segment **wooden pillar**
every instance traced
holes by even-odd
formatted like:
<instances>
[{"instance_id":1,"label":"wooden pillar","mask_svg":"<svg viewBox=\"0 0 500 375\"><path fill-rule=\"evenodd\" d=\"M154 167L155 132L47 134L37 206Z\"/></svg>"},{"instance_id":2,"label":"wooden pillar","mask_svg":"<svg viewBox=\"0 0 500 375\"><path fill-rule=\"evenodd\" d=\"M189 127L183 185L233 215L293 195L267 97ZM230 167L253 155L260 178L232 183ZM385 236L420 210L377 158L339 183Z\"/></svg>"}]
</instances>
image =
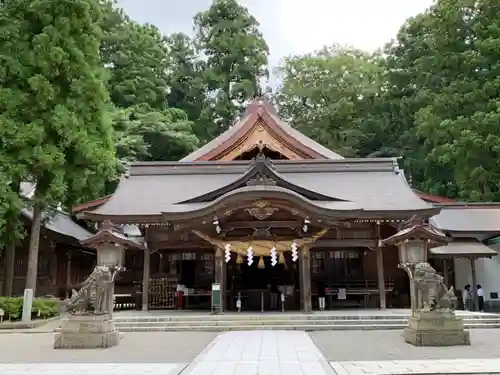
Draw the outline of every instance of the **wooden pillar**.
<instances>
[{"instance_id":1,"label":"wooden pillar","mask_svg":"<svg viewBox=\"0 0 500 375\"><path fill-rule=\"evenodd\" d=\"M472 311L476 311L478 307L477 283L476 272L475 262L475 258L471 258L470 260L472 279L472 297L473 295L472 303L473 301Z\"/></svg>"},{"instance_id":2,"label":"wooden pillar","mask_svg":"<svg viewBox=\"0 0 500 375\"><path fill-rule=\"evenodd\" d=\"M226 270L226 266L224 258L223 250L217 246L215 249L215 283L220 284L220 312L225 312L226 287L225 278Z\"/></svg>"},{"instance_id":3,"label":"wooden pillar","mask_svg":"<svg viewBox=\"0 0 500 375\"><path fill-rule=\"evenodd\" d=\"M377 279L378 283L378 287L380 303L380 309L386 309L386 298L385 281L383 259L383 249L380 245L381 238L381 234L380 221L377 221L376 226L376 233L378 242L378 246L376 250Z\"/></svg>"},{"instance_id":4,"label":"wooden pillar","mask_svg":"<svg viewBox=\"0 0 500 375\"><path fill-rule=\"evenodd\" d=\"M149 250L145 249L144 251L143 270L142 303L142 311L148 311L149 297L149 291L150 269L150 262L151 254Z\"/></svg>"},{"instance_id":5,"label":"wooden pillar","mask_svg":"<svg viewBox=\"0 0 500 375\"><path fill-rule=\"evenodd\" d=\"M72 254L69 250L67 253L66 273L66 283L65 281L66 287L65 286L66 292L66 298L70 298L71 296L71 287L70 289L71 284L71 280L72 262Z\"/></svg>"},{"instance_id":6,"label":"wooden pillar","mask_svg":"<svg viewBox=\"0 0 500 375\"><path fill-rule=\"evenodd\" d=\"M310 249L306 244L299 253L300 255L300 264L301 296L302 308L303 312L308 313L312 311L311 290L311 272L310 253Z\"/></svg>"},{"instance_id":7,"label":"wooden pillar","mask_svg":"<svg viewBox=\"0 0 500 375\"><path fill-rule=\"evenodd\" d=\"M448 262L446 258L443 258L442 260L443 272L444 282L448 289L449 288L450 288L448 270Z\"/></svg>"},{"instance_id":8,"label":"wooden pillar","mask_svg":"<svg viewBox=\"0 0 500 375\"><path fill-rule=\"evenodd\" d=\"M3 270L3 295L7 297L12 296L13 285L15 266L15 253L16 247L14 241L5 248Z\"/></svg>"},{"instance_id":9,"label":"wooden pillar","mask_svg":"<svg viewBox=\"0 0 500 375\"><path fill-rule=\"evenodd\" d=\"M383 256L383 250L380 246L376 250L377 275L378 281L378 288L380 300L380 309L386 309L386 300L385 279L384 275Z\"/></svg>"}]
</instances>

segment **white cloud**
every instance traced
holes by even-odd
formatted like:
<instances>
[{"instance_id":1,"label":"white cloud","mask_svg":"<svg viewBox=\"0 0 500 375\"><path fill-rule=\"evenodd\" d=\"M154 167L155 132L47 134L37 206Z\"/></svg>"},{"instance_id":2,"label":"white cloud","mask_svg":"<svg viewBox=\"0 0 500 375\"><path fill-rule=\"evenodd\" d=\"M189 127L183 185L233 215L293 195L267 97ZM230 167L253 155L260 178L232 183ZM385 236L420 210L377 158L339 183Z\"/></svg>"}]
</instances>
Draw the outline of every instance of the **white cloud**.
<instances>
[{"instance_id":1,"label":"white cloud","mask_svg":"<svg viewBox=\"0 0 500 375\"><path fill-rule=\"evenodd\" d=\"M406 19L423 11L432 4L434 0L240 0L261 23L261 29L270 47L271 53L270 62L274 67L283 56L311 52L324 46L336 43L350 45L362 49L372 51L382 46L396 36L397 31ZM122 0L120 3L134 20L156 24L166 35L175 31L192 34L192 19L197 12L205 10L211 0L188 0L184 1L174 0Z\"/></svg>"},{"instance_id":2,"label":"white cloud","mask_svg":"<svg viewBox=\"0 0 500 375\"><path fill-rule=\"evenodd\" d=\"M399 28L406 19L423 11L432 4L434 0L309 0L305 1L297 0L277 0L281 5L278 13L280 22L279 27L280 32L286 39L293 41L296 52L304 52L319 48L324 45L333 43L348 44L367 50L374 50L381 46L395 36Z\"/></svg>"}]
</instances>

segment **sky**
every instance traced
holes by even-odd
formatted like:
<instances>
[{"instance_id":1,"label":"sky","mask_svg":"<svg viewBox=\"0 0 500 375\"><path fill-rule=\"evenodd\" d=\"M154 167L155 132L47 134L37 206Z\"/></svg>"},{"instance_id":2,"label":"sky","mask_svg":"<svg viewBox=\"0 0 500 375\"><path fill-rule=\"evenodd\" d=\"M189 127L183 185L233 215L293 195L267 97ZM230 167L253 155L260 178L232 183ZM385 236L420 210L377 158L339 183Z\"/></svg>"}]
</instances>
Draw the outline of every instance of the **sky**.
<instances>
[{"instance_id":1,"label":"sky","mask_svg":"<svg viewBox=\"0 0 500 375\"><path fill-rule=\"evenodd\" d=\"M339 44L348 45L368 51L374 51L395 37L399 28L406 19L423 11L432 4L434 0L239 0L260 23L260 28L270 48L270 56L269 60L271 67L275 67L284 56L312 52L326 45ZM147 22L155 25L165 34L176 32L184 32L189 34L193 33L192 20L195 14L209 7L212 0L120 0L119 5L135 20L142 23Z\"/></svg>"}]
</instances>

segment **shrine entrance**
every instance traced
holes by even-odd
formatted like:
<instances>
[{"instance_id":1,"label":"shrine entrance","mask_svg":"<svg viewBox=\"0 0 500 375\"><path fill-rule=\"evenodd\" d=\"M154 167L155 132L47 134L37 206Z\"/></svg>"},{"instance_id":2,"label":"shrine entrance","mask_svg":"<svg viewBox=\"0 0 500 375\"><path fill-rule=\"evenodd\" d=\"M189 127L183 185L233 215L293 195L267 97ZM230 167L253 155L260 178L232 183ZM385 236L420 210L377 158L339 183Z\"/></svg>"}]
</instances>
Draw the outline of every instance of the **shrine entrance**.
<instances>
[{"instance_id":1,"label":"shrine entrance","mask_svg":"<svg viewBox=\"0 0 500 375\"><path fill-rule=\"evenodd\" d=\"M260 257L250 265L245 261L238 261L238 257L227 263L227 278L228 300L227 310L256 311L287 311L300 309L299 281L298 266L291 261L289 253L283 256L273 267L272 257L268 256L264 256Z\"/></svg>"}]
</instances>

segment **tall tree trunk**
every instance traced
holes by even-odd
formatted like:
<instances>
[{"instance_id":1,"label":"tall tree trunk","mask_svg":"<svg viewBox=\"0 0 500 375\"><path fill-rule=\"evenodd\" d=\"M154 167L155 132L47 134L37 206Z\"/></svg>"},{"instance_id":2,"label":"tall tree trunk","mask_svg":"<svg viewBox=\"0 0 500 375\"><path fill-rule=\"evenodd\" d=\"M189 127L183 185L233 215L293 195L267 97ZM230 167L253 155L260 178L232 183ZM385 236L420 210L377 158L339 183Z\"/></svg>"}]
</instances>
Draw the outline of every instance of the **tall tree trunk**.
<instances>
[{"instance_id":1,"label":"tall tree trunk","mask_svg":"<svg viewBox=\"0 0 500 375\"><path fill-rule=\"evenodd\" d=\"M3 295L8 297L12 296L13 283L14 275L15 257L16 241L13 239L11 239L11 242L6 246L4 255L3 274ZM9 230L13 230L11 224L9 224Z\"/></svg>"},{"instance_id":2,"label":"tall tree trunk","mask_svg":"<svg viewBox=\"0 0 500 375\"><path fill-rule=\"evenodd\" d=\"M12 218L9 218L8 229L10 231L9 242L5 249L4 255L3 274L3 290L2 288L3 295L8 297L12 296L13 290L13 282L15 274L15 254L17 242L17 238L14 232L19 230L19 215L20 215L19 211L15 210L12 214ZM16 180L11 183L12 190L18 194L20 193L20 182Z\"/></svg>"},{"instance_id":3,"label":"tall tree trunk","mask_svg":"<svg viewBox=\"0 0 500 375\"><path fill-rule=\"evenodd\" d=\"M28 267L27 272L25 289L33 289L33 294L35 297L36 288L38 265L39 244L41 228L42 218L42 208L40 204L35 204L33 210L32 227L31 227L29 247Z\"/></svg>"}]
</instances>

